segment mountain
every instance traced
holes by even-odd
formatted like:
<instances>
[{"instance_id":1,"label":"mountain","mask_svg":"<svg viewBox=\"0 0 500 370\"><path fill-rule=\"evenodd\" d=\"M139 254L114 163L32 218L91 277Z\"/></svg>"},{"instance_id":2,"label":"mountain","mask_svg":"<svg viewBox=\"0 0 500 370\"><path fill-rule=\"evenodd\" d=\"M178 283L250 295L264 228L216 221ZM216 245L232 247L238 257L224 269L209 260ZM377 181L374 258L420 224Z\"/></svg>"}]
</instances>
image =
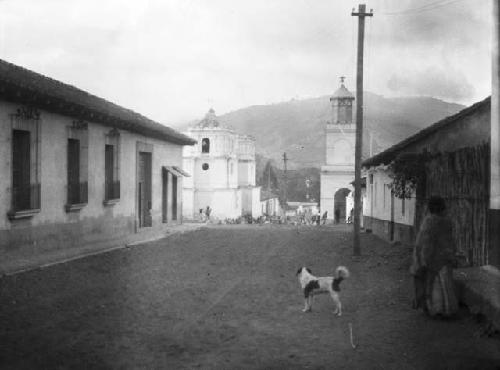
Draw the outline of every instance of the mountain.
<instances>
[{"instance_id":1,"label":"mountain","mask_svg":"<svg viewBox=\"0 0 500 370\"><path fill-rule=\"evenodd\" d=\"M272 158L281 168L283 164L282 156L285 151L290 160L288 164L290 168L319 167L324 163L325 149L324 129L326 122L330 120L331 112L329 95L316 98L298 100L294 99L290 101L268 105L257 105L244 108L219 116L219 121L223 124L231 127L240 133L252 135L256 140L256 152L266 158ZM386 98L380 95L367 92L364 96L365 107L364 112L364 141L363 158L370 157L370 146L372 155L381 151L439 120L455 113L465 106L427 97Z\"/></svg>"}]
</instances>

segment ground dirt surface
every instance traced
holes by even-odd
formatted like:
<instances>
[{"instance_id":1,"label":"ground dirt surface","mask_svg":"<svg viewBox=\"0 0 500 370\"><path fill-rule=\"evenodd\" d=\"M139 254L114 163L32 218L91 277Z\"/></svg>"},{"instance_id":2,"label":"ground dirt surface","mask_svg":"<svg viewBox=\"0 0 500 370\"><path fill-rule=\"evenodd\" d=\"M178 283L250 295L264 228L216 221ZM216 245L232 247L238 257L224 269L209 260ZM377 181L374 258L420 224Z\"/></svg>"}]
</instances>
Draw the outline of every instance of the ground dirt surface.
<instances>
[{"instance_id":1,"label":"ground dirt surface","mask_svg":"<svg viewBox=\"0 0 500 370\"><path fill-rule=\"evenodd\" d=\"M464 310L458 319L450 321L434 320L411 308L411 282L408 272L409 248L387 243L370 234L362 234L362 257L352 257L352 231L349 225L294 228L282 225L213 225L191 232L46 268L2 278L0 282L0 368L59 369L73 368L176 369L500 369L500 339L481 335L481 325ZM332 300L326 295L315 297L312 313L303 313L303 295L295 275L298 267L307 266L318 276L331 275L337 265L346 265L352 276L341 284L342 317L334 316ZM356 349L351 345L350 324Z\"/></svg>"}]
</instances>

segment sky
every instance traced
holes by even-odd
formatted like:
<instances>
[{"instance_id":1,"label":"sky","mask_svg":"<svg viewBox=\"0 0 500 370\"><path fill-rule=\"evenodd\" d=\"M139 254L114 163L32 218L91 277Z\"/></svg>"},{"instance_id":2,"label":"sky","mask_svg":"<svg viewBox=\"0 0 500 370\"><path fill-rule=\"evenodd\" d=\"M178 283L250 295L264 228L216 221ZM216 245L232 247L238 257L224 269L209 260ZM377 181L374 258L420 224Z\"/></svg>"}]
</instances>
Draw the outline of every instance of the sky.
<instances>
[{"instance_id":1,"label":"sky","mask_svg":"<svg viewBox=\"0 0 500 370\"><path fill-rule=\"evenodd\" d=\"M359 2L348 0L45 0L0 0L0 58L72 85L171 126L202 117L212 107L220 114L248 106L273 103L332 94L339 85L339 76L346 76L346 86L354 91L356 75L357 18L350 15ZM430 96L467 105L483 99L491 93L491 0L366 0L367 10L373 8L374 17L366 18L365 51L365 90L387 96Z\"/></svg>"}]
</instances>

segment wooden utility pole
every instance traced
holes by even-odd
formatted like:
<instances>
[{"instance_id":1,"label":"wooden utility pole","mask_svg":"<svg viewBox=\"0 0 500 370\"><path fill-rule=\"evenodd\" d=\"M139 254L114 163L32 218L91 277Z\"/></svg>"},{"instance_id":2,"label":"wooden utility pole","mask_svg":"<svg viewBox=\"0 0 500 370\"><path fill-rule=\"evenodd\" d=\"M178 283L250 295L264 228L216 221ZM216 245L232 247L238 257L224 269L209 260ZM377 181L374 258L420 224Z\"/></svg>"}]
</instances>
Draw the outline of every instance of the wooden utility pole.
<instances>
[{"instance_id":1,"label":"wooden utility pole","mask_svg":"<svg viewBox=\"0 0 500 370\"><path fill-rule=\"evenodd\" d=\"M267 189L269 192L271 188L270 184L270 180L271 176L270 177L271 171L271 166L269 161L268 163L268 182Z\"/></svg>"},{"instance_id":2,"label":"wooden utility pole","mask_svg":"<svg viewBox=\"0 0 500 370\"><path fill-rule=\"evenodd\" d=\"M356 98L357 109L356 112L356 132L355 155L355 168L354 213L354 227L353 250L353 254L357 256L361 255L360 240L360 230L362 205L361 204L361 170L362 148L363 126L363 60L364 38L364 33L365 17L369 17L373 16L373 11L366 13L366 8L365 4L360 4L358 12L353 11L351 15L358 17L358 39L357 62Z\"/></svg>"},{"instance_id":3,"label":"wooden utility pole","mask_svg":"<svg viewBox=\"0 0 500 370\"><path fill-rule=\"evenodd\" d=\"M284 200L286 206L287 200L287 163L288 159L286 153L286 152L283 153L284 171Z\"/></svg>"}]
</instances>

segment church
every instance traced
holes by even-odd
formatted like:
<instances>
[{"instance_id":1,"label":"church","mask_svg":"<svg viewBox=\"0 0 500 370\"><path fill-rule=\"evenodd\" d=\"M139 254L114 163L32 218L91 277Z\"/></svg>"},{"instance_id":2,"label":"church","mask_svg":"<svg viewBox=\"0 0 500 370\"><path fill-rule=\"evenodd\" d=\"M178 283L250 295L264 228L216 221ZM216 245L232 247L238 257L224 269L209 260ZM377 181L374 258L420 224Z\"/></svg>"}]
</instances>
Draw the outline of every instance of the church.
<instances>
[{"instance_id":1,"label":"church","mask_svg":"<svg viewBox=\"0 0 500 370\"><path fill-rule=\"evenodd\" d=\"M235 219L241 216L249 216L256 218L261 215L260 190L256 185L255 141L252 136L238 134L232 129L221 124L218 119L214 110L210 109L204 118L198 123L189 129L185 134L198 142L195 146L184 146L183 159L183 170L192 175L183 180L183 216L188 219L199 219L201 211L205 211L208 206L211 210L211 218L215 220Z\"/></svg>"},{"instance_id":2,"label":"church","mask_svg":"<svg viewBox=\"0 0 500 370\"><path fill-rule=\"evenodd\" d=\"M327 122L325 130L326 142L326 163L321 168L320 202L321 206L321 214L328 212L328 220L335 220L335 222L345 222L348 217L353 206L347 197L353 190L351 183L354 179L355 153L355 144L356 126L353 120L353 109L354 95L344 86L344 77L341 77L341 85L330 98L331 106L331 121Z\"/></svg>"}]
</instances>

